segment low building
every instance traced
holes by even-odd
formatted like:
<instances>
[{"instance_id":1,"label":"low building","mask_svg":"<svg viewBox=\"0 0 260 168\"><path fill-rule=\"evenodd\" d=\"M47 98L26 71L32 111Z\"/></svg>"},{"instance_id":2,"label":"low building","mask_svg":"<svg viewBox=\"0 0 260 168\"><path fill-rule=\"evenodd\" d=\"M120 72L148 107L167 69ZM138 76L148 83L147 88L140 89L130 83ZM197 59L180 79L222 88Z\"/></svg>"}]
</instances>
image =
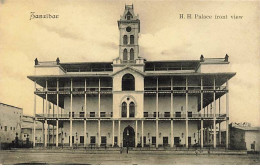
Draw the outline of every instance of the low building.
<instances>
[{"instance_id":1,"label":"low building","mask_svg":"<svg viewBox=\"0 0 260 168\"><path fill-rule=\"evenodd\" d=\"M19 139L21 136L21 128L23 112L23 109L21 108L6 104L2 103L0 103L0 143L12 143L13 140L14 142L16 135Z\"/></svg>"},{"instance_id":2,"label":"low building","mask_svg":"<svg viewBox=\"0 0 260 168\"><path fill-rule=\"evenodd\" d=\"M260 127L251 127L251 126L247 124L243 124L231 123L230 126L230 148L233 149L239 150L256 151L260 151L260 141L259 143L260 137Z\"/></svg>"}]
</instances>

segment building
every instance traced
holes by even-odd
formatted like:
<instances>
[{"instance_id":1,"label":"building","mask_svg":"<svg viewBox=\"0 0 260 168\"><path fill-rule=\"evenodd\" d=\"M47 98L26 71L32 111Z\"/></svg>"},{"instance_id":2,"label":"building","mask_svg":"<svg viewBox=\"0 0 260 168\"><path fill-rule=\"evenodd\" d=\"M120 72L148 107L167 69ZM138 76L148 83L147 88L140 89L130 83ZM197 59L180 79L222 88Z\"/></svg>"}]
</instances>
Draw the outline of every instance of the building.
<instances>
[{"instance_id":1,"label":"building","mask_svg":"<svg viewBox=\"0 0 260 168\"><path fill-rule=\"evenodd\" d=\"M260 145L259 141L260 137L260 127L250 127L252 126L245 123L231 123L230 126L230 148L233 149L239 150L256 151L260 151Z\"/></svg>"},{"instance_id":2,"label":"building","mask_svg":"<svg viewBox=\"0 0 260 168\"><path fill-rule=\"evenodd\" d=\"M202 147L212 145L215 149L221 141L221 137L217 143L216 125L225 122L227 127L229 123L229 88L228 81L236 74L229 70L228 54L223 58L204 58L203 54L198 60L149 61L139 56L139 46L138 41L140 30L140 23L139 16L134 13L133 5L126 5L123 14L118 21L118 27L120 35L119 50L119 56L110 62L81 62L61 63L58 57L55 61L41 62L35 59L35 74L27 77L35 83L34 99L35 109L35 120L44 123L44 146L48 146L48 127L58 128L54 134L59 135L55 140L56 146L65 145L72 147L76 145L86 146L96 146L143 147L148 146L157 148L162 146L167 147L182 146L187 147L197 145ZM36 107L36 95L42 98L42 109ZM223 96L226 103L220 103ZM212 131L214 137L209 136ZM227 138L226 148L229 144Z\"/></svg>"},{"instance_id":3,"label":"building","mask_svg":"<svg viewBox=\"0 0 260 168\"><path fill-rule=\"evenodd\" d=\"M2 103L0 103L0 143L13 143L11 142L15 140L15 137L21 138L20 137L23 112L23 109L21 108L6 104Z\"/></svg>"},{"instance_id":4,"label":"building","mask_svg":"<svg viewBox=\"0 0 260 168\"><path fill-rule=\"evenodd\" d=\"M33 142L33 134L34 122L34 118L33 116L23 115L22 118L21 135L21 139L22 141L26 141L27 139L31 142ZM43 142L43 124L41 122L37 121L36 120L35 131L35 143L38 144L42 144ZM52 138L54 134L50 134L49 141L51 142L56 138ZM50 128L49 131L52 132L53 132L53 129Z\"/></svg>"}]
</instances>

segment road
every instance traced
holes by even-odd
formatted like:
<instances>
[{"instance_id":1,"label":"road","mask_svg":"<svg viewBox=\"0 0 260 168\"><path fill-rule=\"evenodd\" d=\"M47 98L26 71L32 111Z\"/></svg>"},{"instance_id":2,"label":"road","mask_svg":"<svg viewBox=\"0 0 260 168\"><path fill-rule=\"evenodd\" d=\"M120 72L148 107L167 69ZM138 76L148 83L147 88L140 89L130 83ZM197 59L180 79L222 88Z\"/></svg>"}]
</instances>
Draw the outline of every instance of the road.
<instances>
[{"instance_id":1,"label":"road","mask_svg":"<svg viewBox=\"0 0 260 168\"><path fill-rule=\"evenodd\" d=\"M160 165L194 165L192 164L200 165L216 165L214 164L228 165L232 164L239 165L245 165L249 164L260 165L260 159L259 155L197 155L183 155L161 154L125 154L127 153L119 154L94 154L78 153L68 152L60 153L62 152L53 153L39 152L35 153L16 151L17 152L9 151L0 151L0 164L12 164L47 164L56 165L72 164L109 165Z\"/></svg>"}]
</instances>

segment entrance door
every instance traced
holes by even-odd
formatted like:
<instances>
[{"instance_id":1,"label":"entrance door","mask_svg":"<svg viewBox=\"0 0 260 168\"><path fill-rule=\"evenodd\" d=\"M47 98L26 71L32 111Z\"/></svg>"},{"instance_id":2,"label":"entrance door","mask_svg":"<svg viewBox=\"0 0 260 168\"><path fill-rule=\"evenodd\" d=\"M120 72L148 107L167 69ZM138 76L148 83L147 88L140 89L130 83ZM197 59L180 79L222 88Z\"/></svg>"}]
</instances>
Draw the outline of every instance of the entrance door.
<instances>
[{"instance_id":1,"label":"entrance door","mask_svg":"<svg viewBox=\"0 0 260 168\"><path fill-rule=\"evenodd\" d=\"M180 144L180 137L174 137L174 144L175 146L179 146Z\"/></svg>"},{"instance_id":2,"label":"entrance door","mask_svg":"<svg viewBox=\"0 0 260 168\"><path fill-rule=\"evenodd\" d=\"M130 147L134 147L135 145L135 134L134 129L130 126L129 125L124 129L123 136L123 147L128 147L126 146Z\"/></svg>"},{"instance_id":3,"label":"entrance door","mask_svg":"<svg viewBox=\"0 0 260 168\"><path fill-rule=\"evenodd\" d=\"M168 144L168 137L163 137L163 146L167 146Z\"/></svg>"},{"instance_id":4,"label":"entrance door","mask_svg":"<svg viewBox=\"0 0 260 168\"><path fill-rule=\"evenodd\" d=\"M188 145L191 146L191 137L188 137Z\"/></svg>"}]
</instances>

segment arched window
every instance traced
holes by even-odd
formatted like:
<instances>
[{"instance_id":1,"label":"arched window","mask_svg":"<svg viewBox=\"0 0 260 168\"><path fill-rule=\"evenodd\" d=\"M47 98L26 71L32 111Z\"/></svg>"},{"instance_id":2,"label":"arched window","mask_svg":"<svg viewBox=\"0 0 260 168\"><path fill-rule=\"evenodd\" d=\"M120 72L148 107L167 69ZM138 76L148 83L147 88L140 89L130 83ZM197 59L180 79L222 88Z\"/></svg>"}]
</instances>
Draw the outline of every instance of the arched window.
<instances>
[{"instance_id":1,"label":"arched window","mask_svg":"<svg viewBox=\"0 0 260 168\"><path fill-rule=\"evenodd\" d=\"M131 102L129 105L129 114L130 112L129 116L131 117L135 117L135 106L134 102Z\"/></svg>"},{"instance_id":2,"label":"arched window","mask_svg":"<svg viewBox=\"0 0 260 168\"><path fill-rule=\"evenodd\" d=\"M121 108L121 117L127 117L127 106L126 102L123 102Z\"/></svg>"},{"instance_id":3,"label":"arched window","mask_svg":"<svg viewBox=\"0 0 260 168\"><path fill-rule=\"evenodd\" d=\"M130 44L134 44L134 35L130 35Z\"/></svg>"},{"instance_id":4,"label":"arched window","mask_svg":"<svg viewBox=\"0 0 260 168\"><path fill-rule=\"evenodd\" d=\"M135 79L133 75L129 74L125 74L122 78L122 91L134 91L135 89Z\"/></svg>"},{"instance_id":5,"label":"arched window","mask_svg":"<svg viewBox=\"0 0 260 168\"><path fill-rule=\"evenodd\" d=\"M126 17L127 20L129 20L134 17L132 15L128 10L128 12L125 17Z\"/></svg>"},{"instance_id":6,"label":"arched window","mask_svg":"<svg viewBox=\"0 0 260 168\"><path fill-rule=\"evenodd\" d=\"M123 54L123 61L127 61L127 49L124 49Z\"/></svg>"},{"instance_id":7,"label":"arched window","mask_svg":"<svg viewBox=\"0 0 260 168\"><path fill-rule=\"evenodd\" d=\"M134 51L132 47L130 50L130 60L133 61L134 59Z\"/></svg>"},{"instance_id":8,"label":"arched window","mask_svg":"<svg viewBox=\"0 0 260 168\"><path fill-rule=\"evenodd\" d=\"M124 35L123 38L123 43L124 45L128 44L128 39L127 35Z\"/></svg>"}]
</instances>

